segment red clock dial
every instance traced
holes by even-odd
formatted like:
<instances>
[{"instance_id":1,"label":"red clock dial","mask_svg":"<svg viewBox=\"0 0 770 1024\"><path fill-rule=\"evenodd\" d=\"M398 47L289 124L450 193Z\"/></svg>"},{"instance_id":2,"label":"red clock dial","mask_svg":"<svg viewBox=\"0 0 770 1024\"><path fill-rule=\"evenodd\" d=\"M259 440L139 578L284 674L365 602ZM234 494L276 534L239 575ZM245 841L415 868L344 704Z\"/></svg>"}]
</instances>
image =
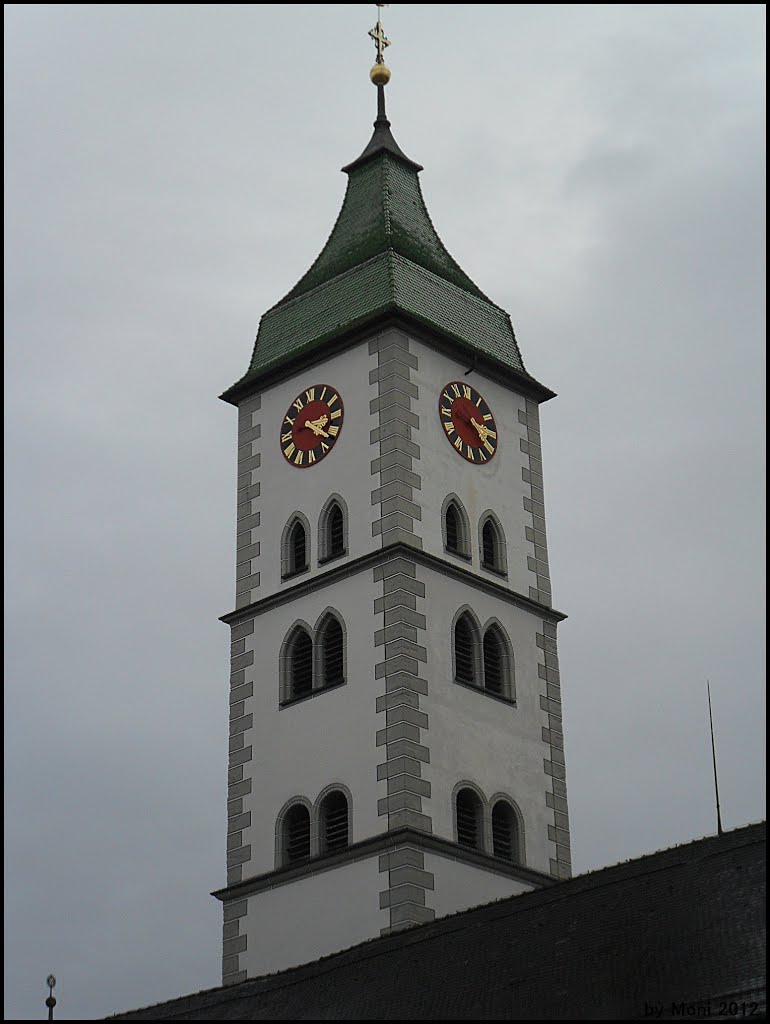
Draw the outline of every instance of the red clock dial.
<instances>
[{"instance_id":1,"label":"red clock dial","mask_svg":"<svg viewBox=\"0 0 770 1024\"><path fill-rule=\"evenodd\" d=\"M321 384L309 388L297 397L290 407L281 425L280 442L283 455L292 466L303 468L317 464L331 451L337 441L344 421L344 407L338 391L331 386Z\"/></svg>"},{"instance_id":2,"label":"red clock dial","mask_svg":"<svg viewBox=\"0 0 770 1024\"><path fill-rule=\"evenodd\" d=\"M491 460L497 451L498 437L496 422L488 404L475 388L463 382L451 382L443 390L439 399L439 415L446 438L456 451L465 459L476 464L482 464Z\"/></svg>"}]
</instances>

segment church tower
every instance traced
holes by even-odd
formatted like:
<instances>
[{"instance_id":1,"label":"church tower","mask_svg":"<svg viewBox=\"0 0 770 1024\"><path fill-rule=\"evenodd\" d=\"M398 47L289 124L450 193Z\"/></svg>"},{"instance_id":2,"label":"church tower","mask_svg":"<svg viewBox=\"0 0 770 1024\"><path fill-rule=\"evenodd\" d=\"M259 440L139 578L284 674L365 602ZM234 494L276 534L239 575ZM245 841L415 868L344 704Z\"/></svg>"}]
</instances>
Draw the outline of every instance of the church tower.
<instances>
[{"instance_id":1,"label":"church tower","mask_svg":"<svg viewBox=\"0 0 770 1024\"><path fill-rule=\"evenodd\" d=\"M509 316L480 290L446 251L427 213L418 177L421 167L401 152L386 116L384 46L388 45L378 19L374 134L361 155L344 169L349 181L340 213L324 249L298 284L262 317L248 372L221 397L238 408L237 552L235 609L222 618L232 628L226 887L215 893L224 910L223 982L228 984L305 963L366 940L570 876L570 853L556 632L563 615L551 606L538 406L555 395L526 372Z\"/></svg>"}]
</instances>

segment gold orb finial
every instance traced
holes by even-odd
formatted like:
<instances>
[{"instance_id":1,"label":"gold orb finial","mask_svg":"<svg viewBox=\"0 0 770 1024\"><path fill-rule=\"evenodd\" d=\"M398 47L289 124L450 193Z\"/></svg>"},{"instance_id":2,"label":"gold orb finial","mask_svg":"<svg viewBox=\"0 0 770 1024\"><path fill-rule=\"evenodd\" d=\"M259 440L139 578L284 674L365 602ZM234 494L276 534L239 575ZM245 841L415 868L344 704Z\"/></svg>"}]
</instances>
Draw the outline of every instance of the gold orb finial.
<instances>
[{"instance_id":1,"label":"gold orb finial","mask_svg":"<svg viewBox=\"0 0 770 1024\"><path fill-rule=\"evenodd\" d=\"M390 81L391 73L388 67L383 63L375 63L371 69L370 74L370 78L373 84L377 86L385 86Z\"/></svg>"}]
</instances>

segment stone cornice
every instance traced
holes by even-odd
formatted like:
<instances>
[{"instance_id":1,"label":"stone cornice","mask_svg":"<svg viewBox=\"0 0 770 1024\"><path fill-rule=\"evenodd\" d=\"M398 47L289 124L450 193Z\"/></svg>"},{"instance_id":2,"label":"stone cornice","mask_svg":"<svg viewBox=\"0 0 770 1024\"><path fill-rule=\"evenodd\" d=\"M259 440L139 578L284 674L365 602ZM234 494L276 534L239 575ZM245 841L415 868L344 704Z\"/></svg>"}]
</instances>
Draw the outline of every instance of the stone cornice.
<instances>
[{"instance_id":1,"label":"stone cornice","mask_svg":"<svg viewBox=\"0 0 770 1024\"><path fill-rule=\"evenodd\" d=\"M383 853L406 844L413 845L423 851L456 861L536 887L547 887L557 883L556 879L537 870L506 862L481 852L470 849L434 835L407 828L384 833L351 845L342 851L309 860L301 864L280 868L213 892L213 896L225 904L314 875Z\"/></svg>"},{"instance_id":2,"label":"stone cornice","mask_svg":"<svg viewBox=\"0 0 770 1024\"><path fill-rule=\"evenodd\" d=\"M382 564L396 557L402 557L482 591L513 605L521 607L549 621L560 622L567 618L566 614L509 589L493 580L484 578L458 565L452 564L439 557L402 542L398 542L335 566L314 576L303 578L301 582L283 588L275 593L220 617L220 621L232 625L255 617L298 598Z\"/></svg>"},{"instance_id":3,"label":"stone cornice","mask_svg":"<svg viewBox=\"0 0 770 1024\"><path fill-rule=\"evenodd\" d=\"M303 370L327 361L330 357L356 345L393 326L405 331L412 337L454 358L512 390L539 403L555 397L556 393L525 373L521 373L470 348L449 335L426 329L420 322L404 313L396 314L389 312L375 317L364 326L359 326L308 350L304 350L262 373L235 383L218 397L235 406L252 394L260 394L269 388L296 375Z\"/></svg>"}]
</instances>

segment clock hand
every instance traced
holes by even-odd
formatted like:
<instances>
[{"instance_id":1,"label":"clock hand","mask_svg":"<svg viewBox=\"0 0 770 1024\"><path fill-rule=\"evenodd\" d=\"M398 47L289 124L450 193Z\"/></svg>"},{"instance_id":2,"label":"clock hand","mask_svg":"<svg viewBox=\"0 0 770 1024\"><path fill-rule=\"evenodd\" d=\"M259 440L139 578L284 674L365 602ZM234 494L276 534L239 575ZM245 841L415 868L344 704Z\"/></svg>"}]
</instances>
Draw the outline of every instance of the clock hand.
<instances>
[{"instance_id":1,"label":"clock hand","mask_svg":"<svg viewBox=\"0 0 770 1024\"><path fill-rule=\"evenodd\" d=\"M328 416L323 415L313 422L309 420L305 422L305 427L309 427L314 432L315 436L329 437L327 432L322 429L328 421Z\"/></svg>"},{"instance_id":2,"label":"clock hand","mask_svg":"<svg viewBox=\"0 0 770 1024\"><path fill-rule=\"evenodd\" d=\"M475 418L471 417L470 422L474 427L478 433L482 442L486 440L488 436L491 432L488 428L483 425L476 422Z\"/></svg>"}]
</instances>

